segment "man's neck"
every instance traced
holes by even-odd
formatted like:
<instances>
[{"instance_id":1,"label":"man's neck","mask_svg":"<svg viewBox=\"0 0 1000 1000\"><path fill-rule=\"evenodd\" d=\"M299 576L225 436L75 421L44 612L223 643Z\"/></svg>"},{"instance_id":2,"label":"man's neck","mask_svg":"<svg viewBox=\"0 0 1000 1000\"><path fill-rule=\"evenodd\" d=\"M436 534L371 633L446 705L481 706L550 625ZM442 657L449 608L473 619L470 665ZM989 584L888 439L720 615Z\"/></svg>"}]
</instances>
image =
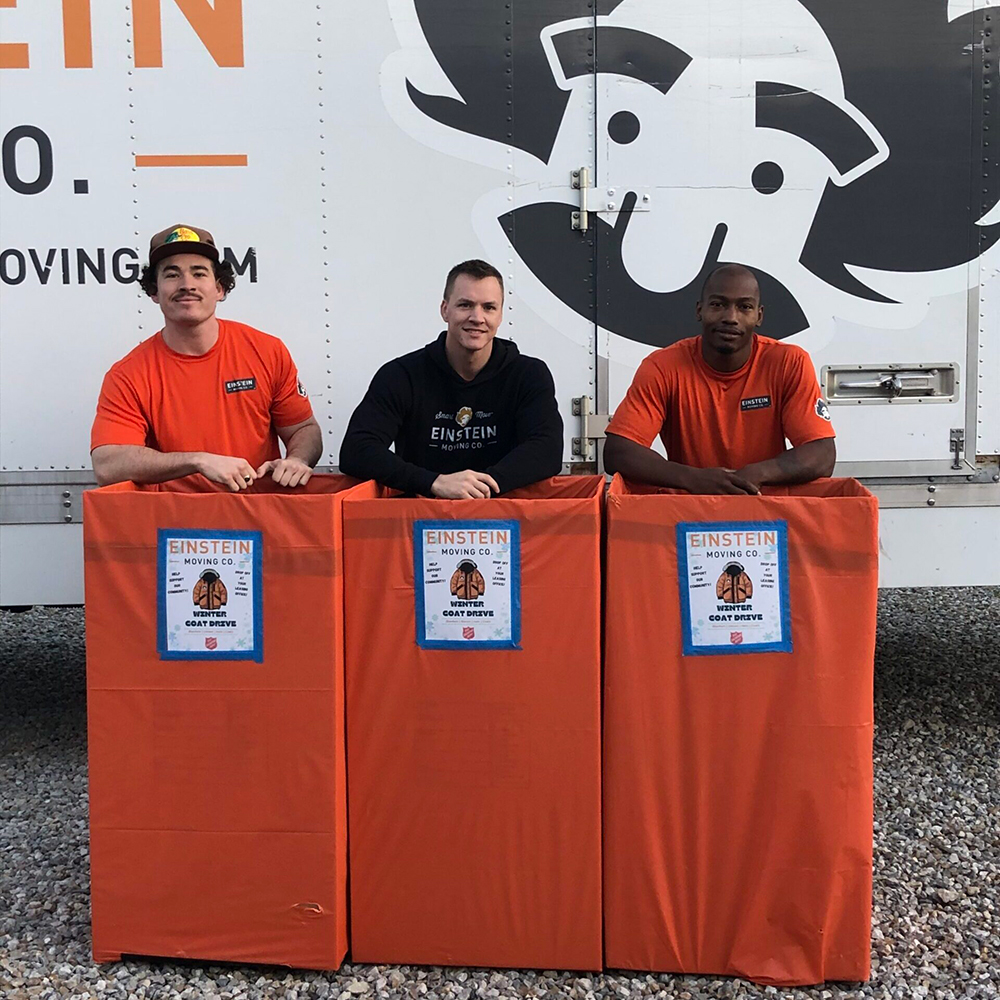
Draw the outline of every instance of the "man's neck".
<instances>
[{"instance_id":1,"label":"man's neck","mask_svg":"<svg viewBox=\"0 0 1000 1000\"><path fill-rule=\"evenodd\" d=\"M163 340L170 349L180 354L195 356L203 355L215 347L219 334L219 321L214 315L195 325L181 325L166 321L162 332Z\"/></svg>"},{"instance_id":2,"label":"man's neck","mask_svg":"<svg viewBox=\"0 0 1000 1000\"><path fill-rule=\"evenodd\" d=\"M493 346L492 340L483 348L479 351L471 352L450 343L446 335L445 346L445 352L449 364L458 375L466 381L472 381L487 364L492 354Z\"/></svg>"},{"instance_id":3,"label":"man's neck","mask_svg":"<svg viewBox=\"0 0 1000 1000\"><path fill-rule=\"evenodd\" d=\"M703 338L701 342L701 352L703 360L713 369L721 373L730 373L738 371L746 364L752 353L756 335L755 331L750 337L748 343L737 352L730 354L724 354L710 350Z\"/></svg>"}]
</instances>

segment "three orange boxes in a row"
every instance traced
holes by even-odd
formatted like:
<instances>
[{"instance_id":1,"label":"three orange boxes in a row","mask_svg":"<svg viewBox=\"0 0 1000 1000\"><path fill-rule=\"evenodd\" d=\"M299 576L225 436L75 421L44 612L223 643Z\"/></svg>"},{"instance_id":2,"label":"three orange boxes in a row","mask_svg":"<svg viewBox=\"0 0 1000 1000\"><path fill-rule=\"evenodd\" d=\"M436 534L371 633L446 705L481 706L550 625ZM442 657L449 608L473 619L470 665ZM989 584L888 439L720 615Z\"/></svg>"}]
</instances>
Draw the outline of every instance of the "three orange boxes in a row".
<instances>
[{"instance_id":1,"label":"three orange boxes in a row","mask_svg":"<svg viewBox=\"0 0 1000 1000\"><path fill-rule=\"evenodd\" d=\"M349 948L356 962L582 969L613 968L727 974L782 984L868 978L872 872L872 674L877 576L875 500L852 480L829 480L754 497L698 497L637 491L616 480L606 495L603 477L560 477L490 501L407 499L341 477L317 476L293 494L262 483L240 496L119 485L84 496L93 948L99 962L137 954L336 969Z\"/></svg>"}]
</instances>

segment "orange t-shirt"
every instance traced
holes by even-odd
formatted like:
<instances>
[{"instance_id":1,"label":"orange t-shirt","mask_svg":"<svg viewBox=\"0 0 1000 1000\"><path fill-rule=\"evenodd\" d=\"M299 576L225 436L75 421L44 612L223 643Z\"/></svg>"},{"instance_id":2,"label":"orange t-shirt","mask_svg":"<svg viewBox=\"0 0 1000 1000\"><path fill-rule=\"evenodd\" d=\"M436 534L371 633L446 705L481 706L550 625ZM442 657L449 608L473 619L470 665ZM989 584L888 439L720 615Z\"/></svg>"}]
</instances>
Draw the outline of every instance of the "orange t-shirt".
<instances>
[{"instance_id":1,"label":"orange t-shirt","mask_svg":"<svg viewBox=\"0 0 1000 1000\"><path fill-rule=\"evenodd\" d=\"M626 395L606 430L648 447L659 433L671 461L699 468L720 467L734 469L773 458L785 450L786 437L794 447L817 439L834 437L827 404L821 394L809 354L799 347L755 334L751 355L744 367L733 373L717 372L702 357L700 336L686 339L651 354L642 362Z\"/></svg>"},{"instance_id":2,"label":"orange t-shirt","mask_svg":"<svg viewBox=\"0 0 1000 1000\"><path fill-rule=\"evenodd\" d=\"M294 425L312 417L312 409L287 348L279 339L240 323L219 319L219 338L209 352L199 356L182 355L168 348L160 332L146 340L110 369L104 378L91 435L91 449L110 444L147 446L162 452L207 452L243 458L254 467L280 456L276 428Z\"/></svg>"}]
</instances>

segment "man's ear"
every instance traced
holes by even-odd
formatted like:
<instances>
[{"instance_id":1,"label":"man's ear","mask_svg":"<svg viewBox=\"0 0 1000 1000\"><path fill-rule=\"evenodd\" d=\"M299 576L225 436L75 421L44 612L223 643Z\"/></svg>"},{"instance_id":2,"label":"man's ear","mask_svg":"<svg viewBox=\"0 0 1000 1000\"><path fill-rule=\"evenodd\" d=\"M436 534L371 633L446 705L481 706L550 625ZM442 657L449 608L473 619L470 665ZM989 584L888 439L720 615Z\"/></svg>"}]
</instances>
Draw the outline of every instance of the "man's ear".
<instances>
[{"instance_id":1,"label":"man's ear","mask_svg":"<svg viewBox=\"0 0 1000 1000\"><path fill-rule=\"evenodd\" d=\"M696 318L700 321L702 317L702 304L700 299L696 304Z\"/></svg>"},{"instance_id":2,"label":"man's ear","mask_svg":"<svg viewBox=\"0 0 1000 1000\"><path fill-rule=\"evenodd\" d=\"M448 303L446 299L442 299L440 310L440 314L443 320L447 323L447 319L446 312Z\"/></svg>"},{"instance_id":3,"label":"man's ear","mask_svg":"<svg viewBox=\"0 0 1000 1000\"><path fill-rule=\"evenodd\" d=\"M762 305L758 305L758 316L756 324L756 327L760 327L762 325L764 317L764 310Z\"/></svg>"}]
</instances>

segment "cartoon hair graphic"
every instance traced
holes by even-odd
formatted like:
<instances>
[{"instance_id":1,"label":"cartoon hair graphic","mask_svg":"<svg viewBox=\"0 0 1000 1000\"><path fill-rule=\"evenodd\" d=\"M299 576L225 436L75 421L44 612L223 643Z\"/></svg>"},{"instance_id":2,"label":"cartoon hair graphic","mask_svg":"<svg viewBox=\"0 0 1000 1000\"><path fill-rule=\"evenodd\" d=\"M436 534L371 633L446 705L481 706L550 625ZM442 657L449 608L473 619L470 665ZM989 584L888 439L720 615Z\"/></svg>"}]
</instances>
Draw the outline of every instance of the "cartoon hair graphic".
<instances>
[{"instance_id":1,"label":"cartoon hair graphic","mask_svg":"<svg viewBox=\"0 0 1000 1000\"><path fill-rule=\"evenodd\" d=\"M997 76L996 59L982 65L986 9L967 13L949 22L947 0L799 0L823 28L837 54L847 96L877 128L889 147L888 160L847 186L828 183L800 259L802 264L823 280L846 292L876 301L889 301L851 275L845 264L886 271L920 272L944 269L975 259L1000 239L1000 224L979 227L978 222L1000 198L1000 170L982 164L975 132L988 109L981 100L976 80L983 80L987 95Z\"/></svg>"},{"instance_id":2,"label":"cartoon hair graphic","mask_svg":"<svg viewBox=\"0 0 1000 1000\"><path fill-rule=\"evenodd\" d=\"M511 5L503 0L482 0L472 5L454 0L414 0L415 9L427 43L462 100L424 94L407 81L409 98L424 114L451 128L516 147L548 162L570 96L555 83L540 40L542 29L553 22L595 14L595 4L586 0L535 0L517 5L516 16L512 16ZM618 6L619 0L596 0L597 14L609 13ZM517 55L516 85L511 71L513 52ZM586 40L581 38L581 56L586 58Z\"/></svg>"}]
</instances>

